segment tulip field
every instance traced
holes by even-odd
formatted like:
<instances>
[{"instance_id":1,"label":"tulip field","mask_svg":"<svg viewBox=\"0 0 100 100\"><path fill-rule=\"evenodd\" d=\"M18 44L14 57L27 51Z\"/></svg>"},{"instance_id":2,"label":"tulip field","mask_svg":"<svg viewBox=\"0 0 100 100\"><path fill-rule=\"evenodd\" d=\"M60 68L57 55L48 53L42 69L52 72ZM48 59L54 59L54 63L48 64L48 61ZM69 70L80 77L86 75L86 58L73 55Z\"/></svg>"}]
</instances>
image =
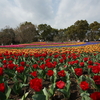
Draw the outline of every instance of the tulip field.
<instances>
[{"instance_id":1,"label":"tulip field","mask_svg":"<svg viewBox=\"0 0 100 100\"><path fill-rule=\"evenodd\" d=\"M89 43L81 42L73 42L67 43L69 42L63 43L46 43L44 42L42 43L22 44L16 45L0 46L0 100L100 100L100 42L87 42Z\"/></svg>"}]
</instances>

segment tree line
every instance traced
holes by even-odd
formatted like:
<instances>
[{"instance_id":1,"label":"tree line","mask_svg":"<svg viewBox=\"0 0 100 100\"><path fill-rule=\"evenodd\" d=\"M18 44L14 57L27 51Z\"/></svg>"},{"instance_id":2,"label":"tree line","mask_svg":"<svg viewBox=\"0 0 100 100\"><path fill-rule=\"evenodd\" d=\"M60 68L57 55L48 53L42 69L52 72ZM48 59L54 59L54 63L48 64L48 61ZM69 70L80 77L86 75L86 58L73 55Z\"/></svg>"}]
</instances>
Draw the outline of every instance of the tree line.
<instances>
[{"instance_id":1,"label":"tree line","mask_svg":"<svg viewBox=\"0 0 100 100\"><path fill-rule=\"evenodd\" d=\"M38 26L31 23L32 22L27 22L27 21L20 24L20 25L13 29L14 28L8 27L8 26L0 30L0 45L17 44L24 43L28 43L40 41L49 41L56 42L73 41L78 41L76 40L85 41L93 41L100 40L100 23L96 22L98 21L94 21L94 22L89 24L86 20L79 20L77 21L72 25L66 28L62 29L57 29L53 28L49 25L45 24L39 24Z\"/></svg>"}]
</instances>

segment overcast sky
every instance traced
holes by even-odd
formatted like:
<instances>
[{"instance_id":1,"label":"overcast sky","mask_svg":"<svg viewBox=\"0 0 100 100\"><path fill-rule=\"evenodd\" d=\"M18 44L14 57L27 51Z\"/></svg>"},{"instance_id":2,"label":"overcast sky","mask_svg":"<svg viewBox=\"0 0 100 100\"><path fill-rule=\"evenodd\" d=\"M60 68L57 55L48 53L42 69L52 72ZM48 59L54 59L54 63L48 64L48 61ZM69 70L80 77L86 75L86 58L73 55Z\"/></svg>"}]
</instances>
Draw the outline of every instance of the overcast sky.
<instances>
[{"instance_id":1,"label":"overcast sky","mask_svg":"<svg viewBox=\"0 0 100 100\"><path fill-rule=\"evenodd\" d=\"M43 24L52 25L50 26L54 28L61 29L66 28L72 25L78 20L87 20L89 24L94 22L95 21L99 22L100 24L100 0L0 0L0 29L3 28L5 28L5 26L9 26L13 28L15 28L20 25L19 24L24 22L26 21L31 22L36 25Z\"/></svg>"}]
</instances>

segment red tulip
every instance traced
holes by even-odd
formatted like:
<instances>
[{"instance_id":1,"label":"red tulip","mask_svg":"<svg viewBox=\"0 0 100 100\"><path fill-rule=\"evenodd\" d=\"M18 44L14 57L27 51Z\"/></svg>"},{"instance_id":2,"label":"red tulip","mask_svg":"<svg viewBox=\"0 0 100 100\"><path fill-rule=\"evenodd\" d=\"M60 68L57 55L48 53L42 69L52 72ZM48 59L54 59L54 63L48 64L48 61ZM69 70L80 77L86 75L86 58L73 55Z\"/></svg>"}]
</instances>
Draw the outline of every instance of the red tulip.
<instances>
[{"instance_id":1,"label":"red tulip","mask_svg":"<svg viewBox=\"0 0 100 100\"><path fill-rule=\"evenodd\" d=\"M80 84L80 88L83 90L88 90L89 88L89 83L85 82L87 81L82 81Z\"/></svg>"},{"instance_id":2,"label":"red tulip","mask_svg":"<svg viewBox=\"0 0 100 100\"><path fill-rule=\"evenodd\" d=\"M63 89L65 87L66 83L60 80L61 81L56 82L56 86L60 89Z\"/></svg>"}]
</instances>

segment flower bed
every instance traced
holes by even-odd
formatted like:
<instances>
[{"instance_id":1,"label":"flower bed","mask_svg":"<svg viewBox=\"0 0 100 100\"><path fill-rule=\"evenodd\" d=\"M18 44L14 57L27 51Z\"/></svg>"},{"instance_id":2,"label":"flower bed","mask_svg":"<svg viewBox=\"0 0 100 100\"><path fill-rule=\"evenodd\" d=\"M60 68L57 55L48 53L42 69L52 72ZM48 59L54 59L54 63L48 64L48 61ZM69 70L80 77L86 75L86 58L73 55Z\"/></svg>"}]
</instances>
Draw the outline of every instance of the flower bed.
<instances>
[{"instance_id":1,"label":"flower bed","mask_svg":"<svg viewBox=\"0 0 100 100\"><path fill-rule=\"evenodd\" d=\"M6 48L4 47L9 48L23 48L25 46L23 45L2 45L4 46L0 46L2 48Z\"/></svg>"},{"instance_id":2,"label":"flower bed","mask_svg":"<svg viewBox=\"0 0 100 100\"><path fill-rule=\"evenodd\" d=\"M100 44L93 44L95 45L90 45L77 47L65 48L55 48L49 49L51 48L45 49L0 49L0 99L3 100L32 100L83 100L99 100L100 98L100 48Z\"/></svg>"},{"instance_id":3,"label":"flower bed","mask_svg":"<svg viewBox=\"0 0 100 100\"><path fill-rule=\"evenodd\" d=\"M67 46L75 46L75 45L85 44L84 42L44 43L44 44L43 43L42 44L41 43L38 43L38 44L26 44L26 45L24 45L26 48L50 48L50 47L67 47ZM23 45L23 44L22 45Z\"/></svg>"},{"instance_id":4,"label":"flower bed","mask_svg":"<svg viewBox=\"0 0 100 100\"><path fill-rule=\"evenodd\" d=\"M68 42L60 43L56 43L42 42L33 42L35 43L26 44L12 45L1 45L0 48L52 48L63 47L67 47L80 46L91 45L95 44L99 44L100 42Z\"/></svg>"},{"instance_id":5,"label":"flower bed","mask_svg":"<svg viewBox=\"0 0 100 100\"><path fill-rule=\"evenodd\" d=\"M70 42L58 43L54 43L40 42L35 42L33 43L26 44L12 45L6 45L0 46L2 48L6 48L4 47L9 48L26 48L24 47L28 48L31 47L35 48L39 47L43 48L41 47L49 47L47 48L54 47L58 47L63 46L61 47L74 45L86 44L83 42Z\"/></svg>"}]
</instances>

